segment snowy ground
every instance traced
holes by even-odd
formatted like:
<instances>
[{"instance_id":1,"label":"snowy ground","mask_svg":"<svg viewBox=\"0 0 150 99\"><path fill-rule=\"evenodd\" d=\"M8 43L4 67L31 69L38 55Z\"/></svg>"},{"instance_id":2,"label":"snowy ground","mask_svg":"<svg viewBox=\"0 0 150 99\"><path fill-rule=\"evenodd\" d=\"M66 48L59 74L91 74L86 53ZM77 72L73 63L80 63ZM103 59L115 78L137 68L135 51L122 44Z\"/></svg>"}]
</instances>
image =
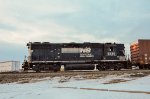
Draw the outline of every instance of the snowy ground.
<instances>
[{"instance_id":1,"label":"snowy ground","mask_svg":"<svg viewBox=\"0 0 150 99\"><path fill-rule=\"evenodd\" d=\"M127 74L119 76L115 75L110 75L106 77L102 78L94 79L85 79L79 76L73 77L61 77L47 78L42 81L36 82L32 81L29 83L18 83L4 84L0 84L0 99L150 99L150 76L140 77L131 77ZM118 82L112 82L116 80L118 80Z\"/></svg>"}]
</instances>

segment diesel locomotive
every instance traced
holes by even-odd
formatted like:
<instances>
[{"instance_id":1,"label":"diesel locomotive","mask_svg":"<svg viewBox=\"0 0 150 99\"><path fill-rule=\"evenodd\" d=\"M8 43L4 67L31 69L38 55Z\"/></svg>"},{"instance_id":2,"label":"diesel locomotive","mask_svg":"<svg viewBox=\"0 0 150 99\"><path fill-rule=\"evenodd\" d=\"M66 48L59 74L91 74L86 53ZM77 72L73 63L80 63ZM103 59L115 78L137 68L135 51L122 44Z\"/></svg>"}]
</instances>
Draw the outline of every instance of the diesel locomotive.
<instances>
[{"instance_id":1,"label":"diesel locomotive","mask_svg":"<svg viewBox=\"0 0 150 99\"><path fill-rule=\"evenodd\" d=\"M28 52L29 53L27 58L24 62L22 68L25 70L33 70L37 72L44 71L51 71L49 70L55 71L59 71L61 67L62 66L63 66L65 70L92 70L95 68L99 70L119 70L123 68L128 68L128 64L127 60L125 56L125 49L124 44L110 43L89 43L91 42L77 43L72 42L70 43L59 43L41 42L29 42L28 44L27 42Z\"/></svg>"}]
</instances>

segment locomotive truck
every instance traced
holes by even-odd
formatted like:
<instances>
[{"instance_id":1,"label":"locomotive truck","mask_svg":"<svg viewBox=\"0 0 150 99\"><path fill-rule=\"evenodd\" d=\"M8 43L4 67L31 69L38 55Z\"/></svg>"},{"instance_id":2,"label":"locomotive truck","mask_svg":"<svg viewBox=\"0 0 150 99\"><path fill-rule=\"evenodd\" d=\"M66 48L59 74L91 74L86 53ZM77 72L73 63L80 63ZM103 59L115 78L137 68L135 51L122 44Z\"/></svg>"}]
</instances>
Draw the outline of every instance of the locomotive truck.
<instances>
[{"instance_id":1,"label":"locomotive truck","mask_svg":"<svg viewBox=\"0 0 150 99\"><path fill-rule=\"evenodd\" d=\"M125 56L125 49L124 44L110 43L89 43L91 42L77 43L72 42L70 43L59 43L41 42L29 42L28 44L27 42L28 52L29 53L27 58L24 62L22 68L25 70L33 70L37 72L44 71L51 71L49 70L55 71L59 71L62 65L64 68L66 70L92 70L95 68L99 70L119 70L123 68L128 68L128 62Z\"/></svg>"}]
</instances>

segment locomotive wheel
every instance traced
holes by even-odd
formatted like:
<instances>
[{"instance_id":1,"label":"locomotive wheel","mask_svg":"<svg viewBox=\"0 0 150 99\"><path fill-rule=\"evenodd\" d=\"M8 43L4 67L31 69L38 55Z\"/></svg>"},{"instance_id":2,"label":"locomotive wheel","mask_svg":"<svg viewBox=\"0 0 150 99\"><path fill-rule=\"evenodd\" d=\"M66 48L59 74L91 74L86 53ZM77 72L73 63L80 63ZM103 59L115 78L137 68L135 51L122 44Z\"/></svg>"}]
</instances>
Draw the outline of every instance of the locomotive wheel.
<instances>
[{"instance_id":1,"label":"locomotive wheel","mask_svg":"<svg viewBox=\"0 0 150 99\"><path fill-rule=\"evenodd\" d=\"M103 65L102 63L102 67L104 71L107 70L111 69L110 68L110 65L108 63L104 63Z\"/></svg>"},{"instance_id":2,"label":"locomotive wheel","mask_svg":"<svg viewBox=\"0 0 150 99\"><path fill-rule=\"evenodd\" d=\"M56 72L60 71L61 66L57 64L54 64L53 67L53 71Z\"/></svg>"},{"instance_id":3,"label":"locomotive wheel","mask_svg":"<svg viewBox=\"0 0 150 99\"><path fill-rule=\"evenodd\" d=\"M114 70L121 70L122 64L120 63L116 64L115 63Z\"/></svg>"},{"instance_id":4,"label":"locomotive wheel","mask_svg":"<svg viewBox=\"0 0 150 99\"><path fill-rule=\"evenodd\" d=\"M37 72L40 72L40 65L38 64L36 65L35 65L33 69Z\"/></svg>"},{"instance_id":5,"label":"locomotive wheel","mask_svg":"<svg viewBox=\"0 0 150 99\"><path fill-rule=\"evenodd\" d=\"M107 68L107 67L104 63L102 69L104 72Z\"/></svg>"},{"instance_id":6,"label":"locomotive wheel","mask_svg":"<svg viewBox=\"0 0 150 99\"><path fill-rule=\"evenodd\" d=\"M54 68L53 71L56 72L60 71L60 69L58 68Z\"/></svg>"},{"instance_id":7,"label":"locomotive wheel","mask_svg":"<svg viewBox=\"0 0 150 99\"><path fill-rule=\"evenodd\" d=\"M28 71L28 68L24 68L24 71Z\"/></svg>"},{"instance_id":8,"label":"locomotive wheel","mask_svg":"<svg viewBox=\"0 0 150 99\"><path fill-rule=\"evenodd\" d=\"M34 71L38 72L42 72L40 70L40 68L38 68Z\"/></svg>"},{"instance_id":9,"label":"locomotive wheel","mask_svg":"<svg viewBox=\"0 0 150 99\"><path fill-rule=\"evenodd\" d=\"M101 64L97 66L97 69L100 71L104 71L108 69L108 68L107 64Z\"/></svg>"},{"instance_id":10,"label":"locomotive wheel","mask_svg":"<svg viewBox=\"0 0 150 99\"><path fill-rule=\"evenodd\" d=\"M98 65L97 68L99 71L102 71L103 69L101 65Z\"/></svg>"},{"instance_id":11,"label":"locomotive wheel","mask_svg":"<svg viewBox=\"0 0 150 99\"><path fill-rule=\"evenodd\" d=\"M150 65L148 65L148 69L150 69Z\"/></svg>"},{"instance_id":12,"label":"locomotive wheel","mask_svg":"<svg viewBox=\"0 0 150 99\"><path fill-rule=\"evenodd\" d=\"M144 69L144 66L143 65L139 65L139 69Z\"/></svg>"},{"instance_id":13,"label":"locomotive wheel","mask_svg":"<svg viewBox=\"0 0 150 99\"><path fill-rule=\"evenodd\" d=\"M38 66L35 70L37 73L41 71L40 70Z\"/></svg>"}]
</instances>

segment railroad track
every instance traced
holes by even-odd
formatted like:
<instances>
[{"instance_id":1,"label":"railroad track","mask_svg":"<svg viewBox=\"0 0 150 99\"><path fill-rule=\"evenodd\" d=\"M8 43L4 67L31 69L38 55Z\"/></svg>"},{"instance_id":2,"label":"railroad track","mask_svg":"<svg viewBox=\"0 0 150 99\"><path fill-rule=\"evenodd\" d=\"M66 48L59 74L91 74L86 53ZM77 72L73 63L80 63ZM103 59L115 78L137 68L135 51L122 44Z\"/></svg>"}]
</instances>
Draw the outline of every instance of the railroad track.
<instances>
[{"instance_id":1,"label":"railroad track","mask_svg":"<svg viewBox=\"0 0 150 99\"><path fill-rule=\"evenodd\" d=\"M47 77L51 78L56 77L63 77L61 76L67 77L71 77L80 76L87 79L96 79L100 77L104 77L108 75L120 75L129 74L134 76L135 74L135 78L137 74L137 78L139 76L143 76L150 75L150 70L123 70L121 71L73 71L57 72L42 72L38 73L34 72L27 72L11 73L0 73L0 83L9 83L16 82L24 80L27 80L28 81L32 79L42 79ZM142 74L143 75L138 75L138 74Z\"/></svg>"},{"instance_id":2,"label":"railroad track","mask_svg":"<svg viewBox=\"0 0 150 99\"><path fill-rule=\"evenodd\" d=\"M78 74L82 73L80 74L84 73L88 73L86 74L91 73L95 73L93 74L98 73L108 73L109 72L116 73L123 72L121 73L130 72L128 73L133 72L145 72L150 71L150 70L144 70L140 69L142 70L139 69L135 70L129 69L126 69L122 70L118 70L120 71L114 70L108 70L104 71L92 70L74 70L62 71L64 72L60 71L56 72L50 71L43 71L39 72L31 71L15 72L1 72L0 74L45 74L43 73L48 74L46 73L55 74L60 74L75 73L80 73Z\"/></svg>"}]
</instances>

